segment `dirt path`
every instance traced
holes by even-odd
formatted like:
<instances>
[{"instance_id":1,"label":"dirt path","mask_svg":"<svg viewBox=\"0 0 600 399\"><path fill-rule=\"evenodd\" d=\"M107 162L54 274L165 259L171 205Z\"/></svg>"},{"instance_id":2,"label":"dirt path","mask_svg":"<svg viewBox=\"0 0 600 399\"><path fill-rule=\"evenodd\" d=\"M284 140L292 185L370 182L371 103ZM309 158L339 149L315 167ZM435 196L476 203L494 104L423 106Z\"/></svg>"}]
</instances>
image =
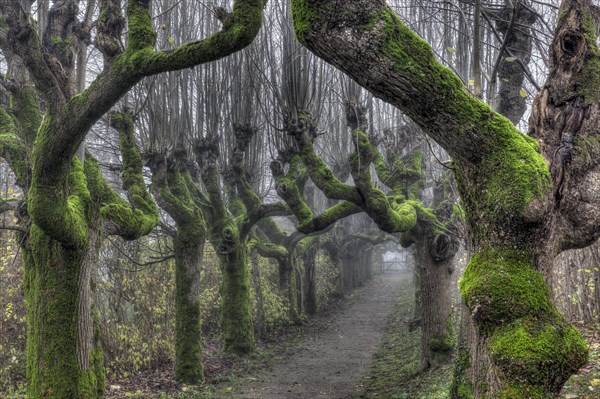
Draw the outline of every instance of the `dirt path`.
<instances>
[{"instance_id":1,"label":"dirt path","mask_svg":"<svg viewBox=\"0 0 600 399\"><path fill-rule=\"evenodd\" d=\"M335 316L327 326L313 329L308 328L302 342L294 349L285 355L283 359L274 361L272 371L263 375L247 378L237 386L228 387L227 398L262 398L266 399L309 398L345 399L351 397L357 390L355 384L363 374L371 359L383 335L387 317L398 295L398 290L402 282L410 278L410 273L379 278L372 282L363 290L361 299Z\"/></svg>"}]
</instances>

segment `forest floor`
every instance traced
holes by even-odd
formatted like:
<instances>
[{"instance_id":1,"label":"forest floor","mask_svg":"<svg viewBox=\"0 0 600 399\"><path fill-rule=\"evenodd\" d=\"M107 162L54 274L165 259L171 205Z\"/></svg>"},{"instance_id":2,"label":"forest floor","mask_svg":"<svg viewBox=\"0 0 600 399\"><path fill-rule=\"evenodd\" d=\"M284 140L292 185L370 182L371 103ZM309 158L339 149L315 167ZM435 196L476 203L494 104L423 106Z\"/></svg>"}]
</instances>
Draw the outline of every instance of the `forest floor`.
<instances>
[{"instance_id":1,"label":"forest floor","mask_svg":"<svg viewBox=\"0 0 600 399\"><path fill-rule=\"evenodd\" d=\"M146 376L138 375L116 385L109 385L108 399L127 398L142 399L249 399L253 398L276 399L300 398L357 399L448 399L455 359L451 358L444 363L426 371L420 370L420 330L408 331L408 323L412 318L414 303L414 291L410 274L390 276L379 277L353 293L350 298L331 311L310 319L306 324L278 332L276 341L261 345L257 353L249 357L227 357L221 353L218 343L211 341L204 346L206 383L198 387L181 385L172 382L171 372L154 373ZM560 399L600 399L600 326L579 327L590 344L590 363L566 383Z\"/></svg>"},{"instance_id":2,"label":"forest floor","mask_svg":"<svg viewBox=\"0 0 600 399\"><path fill-rule=\"evenodd\" d=\"M410 274L379 277L354 292L331 310L311 319L301 326L288 328L274 335L268 344L261 344L256 354L248 357L237 357L224 355L217 340L207 341L203 349L206 381L202 386L188 386L174 383L171 370L137 374L130 379L107 383L107 399L232 399L269 398L388 399L447 399L454 369L453 359L428 371L420 371L420 330L409 332L407 326L413 314L414 296ZM590 345L590 363L566 383L560 399L600 399L600 325L579 327ZM23 394L15 393L0 396L12 399L21 399Z\"/></svg>"},{"instance_id":3,"label":"forest floor","mask_svg":"<svg viewBox=\"0 0 600 399\"><path fill-rule=\"evenodd\" d=\"M159 372L136 375L127 380L107 383L107 399L133 398L138 399L240 399L260 398L265 399L311 398L343 399L357 397L364 388L361 381L386 331L387 320L399 298L412 298L411 273L379 276L336 304L331 309L311 318L301 326L292 326L275 334L276 340L261 345L255 355L243 357L227 356L222 354L217 343L210 341L203 347L206 382L200 386L183 386L172 382L171 372Z\"/></svg>"},{"instance_id":4,"label":"forest floor","mask_svg":"<svg viewBox=\"0 0 600 399\"><path fill-rule=\"evenodd\" d=\"M384 335L386 323L398 296L404 294L405 289L410 286L411 274L403 274L379 277L354 294L352 303L327 318L315 318L304 326L302 336L294 345L278 355L266 369L226 382L221 382L214 387L214 398L252 398L273 399L296 398L315 398L342 399L354 397L361 388L357 383L364 374Z\"/></svg>"}]
</instances>

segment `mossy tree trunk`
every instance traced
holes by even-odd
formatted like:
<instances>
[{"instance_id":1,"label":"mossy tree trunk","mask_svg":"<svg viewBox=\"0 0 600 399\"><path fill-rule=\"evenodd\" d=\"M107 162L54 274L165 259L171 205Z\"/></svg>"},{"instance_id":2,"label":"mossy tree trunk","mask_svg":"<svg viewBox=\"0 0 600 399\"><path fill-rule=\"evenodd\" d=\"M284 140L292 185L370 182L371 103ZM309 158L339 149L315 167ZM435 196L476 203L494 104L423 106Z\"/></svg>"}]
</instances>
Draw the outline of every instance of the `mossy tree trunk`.
<instances>
[{"instance_id":1,"label":"mossy tree trunk","mask_svg":"<svg viewBox=\"0 0 600 399\"><path fill-rule=\"evenodd\" d=\"M152 200L146 192L141 173L141 160L133 141L133 124L126 114L115 114L115 127L120 131L123 160L123 185L130 195L135 196L136 209L110 189L100 174L97 163L89 155L84 168L77 158L73 158L67 183L68 205L75 211L72 215L71 236L66 231L62 232L61 240L53 239L34 223L30 229L24 250L25 272L24 286L28 311L27 369L29 397L94 398L103 396L105 383L103 356L92 297L91 276L97 264L98 251L104 235L117 234L131 240L148 233L158 220L158 213ZM37 199L33 187L29 194L29 210L32 211L31 201Z\"/></svg>"},{"instance_id":2,"label":"mossy tree trunk","mask_svg":"<svg viewBox=\"0 0 600 399\"><path fill-rule=\"evenodd\" d=\"M183 383L194 384L202 382L204 378L201 357L201 344L202 338L200 312L200 273L207 231L202 209L195 204L207 202L198 192L190 192L191 177L185 160L179 162L175 157L168 158L161 155L154 154L148 156L148 164L152 171L153 191L159 205L172 217L176 224L176 231L173 240L173 247L175 258L175 322L176 326L175 347L175 379Z\"/></svg>"},{"instance_id":3,"label":"mossy tree trunk","mask_svg":"<svg viewBox=\"0 0 600 399\"><path fill-rule=\"evenodd\" d=\"M28 313L27 366L28 386L27 393L28 397L37 398L50 396L55 398L100 397L104 394L104 367L101 347L96 341L87 357L79 356L83 346L79 339L80 327L86 324L79 316L79 302L80 298L79 281L85 274L83 269L86 249L66 249L58 242L52 240L35 225L30 229L30 235L24 255L25 266L24 283ZM93 339L98 337L85 337Z\"/></svg>"},{"instance_id":4,"label":"mossy tree trunk","mask_svg":"<svg viewBox=\"0 0 600 399\"><path fill-rule=\"evenodd\" d=\"M218 255L223 276L221 291L222 302L221 313L221 323L225 351L244 354L255 351L254 331L251 302L251 289L249 255L249 241L252 227L262 218L287 212L285 208L276 205L264 206L259 200L255 207L245 205L242 198L247 197L252 198L256 196L247 182L243 179L246 175L243 169L243 155L254 129L241 129L236 129L236 145L232 155L231 170L226 174L225 183L228 193L229 204L226 208L221 187L221 178L218 166L219 151L218 138L211 136L198 140L194 148L202 179L210 206L204 214L209 223L208 236Z\"/></svg>"},{"instance_id":5,"label":"mossy tree trunk","mask_svg":"<svg viewBox=\"0 0 600 399\"><path fill-rule=\"evenodd\" d=\"M456 335L452 326L452 309L451 290L452 274L454 270L454 254L458 245L456 239L452 244L448 237L440 238L440 235L423 234L419 239L415 239L416 253L415 268L418 268L419 281L417 289L420 293L419 298L419 312L418 317L420 321L421 333L421 364L424 370L446 360L451 355L455 345ZM453 245L452 256L443 256L435 249L438 241L447 240L446 245Z\"/></svg>"},{"instance_id":6,"label":"mossy tree trunk","mask_svg":"<svg viewBox=\"0 0 600 399\"><path fill-rule=\"evenodd\" d=\"M227 249L221 247L220 255L223 274L223 281L221 286L222 308L222 319L221 324L225 351L244 354L253 352L255 348L253 317L253 310L251 304L251 287L247 249L245 243L236 243L229 241Z\"/></svg>"},{"instance_id":7,"label":"mossy tree trunk","mask_svg":"<svg viewBox=\"0 0 600 399\"><path fill-rule=\"evenodd\" d=\"M526 98L521 92L526 77L529 72L526 67L531 59L533 38L532 29L537 17L527 3L519 3L507 4L496 13L492 14L496 27L503 39L502 45L491 73L491 86L488 95L495 110L505 116L515 124L520 123L523 116L527 109ZM459 398L468 397L473 391L479 395L486 390L476 382L490 380L489 370L493 369L490 353L485 348L477 334L477 328L470 316L470 310L463 304L461 308L461 322L458 343L458 358L455 369L455 374L451 391L453 396ZM498 78L498 89L496 94L496 82Z\"/></svg>"},{"instance_id":8,"label":"mossy tree trunk","mask_svg":"<svg viewBox=\"0 0 600 399\"><path fill-rule=\"evenodd\" d=\"M248 210L241 198L242 194L237 189L246 189L243 181L238 188L239 179L243 179L246 175L243 162L244 153L255 130L249 126L234 128L235 144L224 174L220 174L218 165L219 151L219 137L211 135L197 141L195 149L197 159L201 166L201 176L213 209L208 218L210 222L209 237L218 255L222 273L221 294L221 326L224 343L224 351L241 354L253 353L256 348L254 334L253 308L251 302L252 289L250 275L250 249L251 227L260 219L249 217Z\"/></svg>"},{"instance_id":9,"label":"mossy tree trunk","mask_svg":"<svg viewBox=\"0 0 600 399\"><path fill-rule=\"evenodd\" d=\"M490 366L468 395L479 397L541 398L556 397L565 381L587 361L587 346L575 328L560 315L552 303L543 276L550 274L554 255L567 249L587 246L597 238L600 209L597 196L591 193L598 191L597 162L600 147L597 134L598 116L598 82L597 13L590 0L564 0L561 6L559 23L551 50L551 71L545 86L535 102L530 123L530 134L543 144L523 135L506 119L472 96L451 71L437 63L429 46L406 27L383 0L351 0L344 3L342 12L335 1L292 0L296 34L300 41L318 55L340 68L377 96L400 108L447 150L454 160L455 172L469 225L472 231L474 253L461 282L461 293L477 327L478 352L470 354L472 366L489 357Z\"/></svg>"},{"instance_id":10,"label":"mossy tree trunk","mask_svg":"<svg viewBox=\"0 0 600 399\"><path fill-rule=\"evenodd\" d=\"M176 274L175 272L176 285L175 289L176 347L175 378L179 381L193 384L203 381L203 369L201 359L201 339L200 298L200 271L204 249L205 235L202 230L197 229L198 225L188 226L178 225L176 236L173 241L173 249L175 254ZM199 239L198 235L203 235Z\"/></svg>"},{"instance_id":11,"label":"mossy tree trunk","mask_svg":"<svg viewBox=\"0 0 600 399\"><path fill-rule=\"evenodd\" d=\"M318 248L313 246L304 253L302 257L304 268L304 308L307 314L311 315L316 314L318 308L316 286L316 259Z\"/></svg>"}]
</instances>

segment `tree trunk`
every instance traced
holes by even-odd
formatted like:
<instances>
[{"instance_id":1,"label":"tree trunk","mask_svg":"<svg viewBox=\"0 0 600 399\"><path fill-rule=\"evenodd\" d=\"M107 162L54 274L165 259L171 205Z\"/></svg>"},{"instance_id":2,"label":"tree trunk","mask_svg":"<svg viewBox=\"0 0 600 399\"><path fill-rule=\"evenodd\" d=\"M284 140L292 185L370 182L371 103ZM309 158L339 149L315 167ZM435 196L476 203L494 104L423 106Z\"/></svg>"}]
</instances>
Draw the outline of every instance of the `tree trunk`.
<instances>
[{"instance_id":1,"label":"tree trunk","mask_svg":"<svg viewBox=\"0 0 600 399\"><path fill-rule=\"evenodd\" d=\"M307 314L316 314L318 308L316 290L316 261L317 249L313 246L306 251L303 255L304 271L304 308Z\"/></svg>"},{"instance_id":2,"label":"tree trunk","mask_svg":"<svg viewBox=\"0 0 600 399\"><path fill-rule=\"evenodd\" d=\"M421 323L422 310L421 287L421 283L420 279L421 269L419 262L417 258L417 253L413 252L414 261L413 274L413 285L415 290L414 295L414 311L413 316L414 318L410 326L410 331L420 327Z\"/></svg>"},{"instance_id":3,"label":"tree trunk","mask_svg":"<svg viewBox=\"0 0 600 399\"><path fill-rule=\"evenodd\" d=\"M251 288L246 242L230 243L228 252L220 255L223 278L221 287L222 307L222 330L224 341L224 351L243 354L250 353L255 350L254 333L250 292Z\"/></svg>"},{"instance_id":4,"label":"tree trunk","mask_svg":"<svg viewBox=\"0 0 600 399\"><path fill-rule=\"evenodd\" d=\"M253 283L255 291L256 299L256 327L255 329L257 338L260 338L266 335L266 326L264 318L264 300L263 296L260 272L259 266L259 262L258 251L255 249L253 249L251 255L252 275Z\"/></svg>"},{"instance_id":5,"label":"tree trunk","mask_svg":"<svg viewBox=\"0 0 600 399\"><path fill-rule=\"evenodd\" d=\"M200 287L200 272L204 247L204 233L200 240L197 231L188 231L184 226L178 225L177 234L173 241L176 269L175 275L176 283L175 289L176 329L176 343L175 348L176 352L175 379L181 383L196 384L203 381L203 368L201 360L201 328L199 295Z\"/></svg>"},{"instance_id":6,"label":"tree trunk","mask_svg":"<svg viewBox=\"0 0 600 399\"><path fill-rule=\"evenodd\" d=\"M29 398L101 398L104 393L104 374L103 355L91 310L90 264L85 262L88 258L87 250L94 250L95 244L87 248L68 249L48 237L34 224L31 228L24 252L25 273L24 278L24 286L28 311L27 366L28 390L27 394Z\"/></svg>"},{"instance_id":7,"label":"tree trunk","mask_svg":"<svg viewBox=\"0 0 600 399\"><path fill-rule=\"evenodd\" d=\"M279 281L279 286L281 290L287 292L287 294L289 305L289 312L290 320L294 323L300 323L300 315L298 299L298 282L295 262L297 262L293 256L288 256L284 259L278 259Z\"/></svg>"},{"instance_id":8,"label":"tree trunk","mask_svg":"<svg viewBox=\"0 0 600 399\"><path fill-rule=\"evenodd\" d=\"M422 336L421 341L422 350L421 361L423 369L427 369L445 360L450 356L455 345L455 335L452 328L452 302L450 292L453 271L452 258L436 262L430 253L431 241L422 239L416 241L416 252L419 281L418 290L420 294L418 299L420 303L421 312L419 316Z\"/></svg>"},{"instance_id":9,"label":"tree trunk","mask_svg":"<svg viewBox=\"0 0 600 399\"><path fill-rule=\"evenodd\" d=\"M508 3L500 12L495 20L496 27L503 37L503 42L492 72L490 94L497 98L496 111L505 116L515 124L519 123L527 109L526 95L522 95L526 75L525 71L531 59L533 37L532 32L532 27L537 18L537 14L525 2ZM499 80L499 89L496 96L496 76Z\"/></svg>"},{"instance_id":10,"label":"tree trunk","mask_svg":"<svg viewBox=\"0 0 600 399\"><path fill-rule=\"evenodd\" d=\"M296 258L292 256L290 257L289 280L288 290L289 308L290 318L293 324L301 324L301 303L299 300L300 295L299 288L300 284L299 279L298 267Z\"/></svg>"}]
</instances>

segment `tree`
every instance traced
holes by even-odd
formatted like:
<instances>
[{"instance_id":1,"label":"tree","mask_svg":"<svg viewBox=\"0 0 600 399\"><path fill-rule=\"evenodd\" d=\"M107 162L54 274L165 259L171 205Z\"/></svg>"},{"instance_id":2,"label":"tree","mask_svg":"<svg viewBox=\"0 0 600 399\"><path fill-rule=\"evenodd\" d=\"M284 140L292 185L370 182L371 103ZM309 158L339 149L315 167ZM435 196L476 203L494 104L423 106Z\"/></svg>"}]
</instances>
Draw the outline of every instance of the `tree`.
<instances>
[{"instance_id":1,"label":"tree","mask_svg":"<svg viewBox=\"0 0 600 399\"><path fill-rule=\"evenodd\" d=\"M96 27L96 46L104 56L104 69L87 89L76 95L75 48L89 41L89 25L78 20L78 2L73 0L54 2L39 32L29 13L33 0L0 2L0 47L11 65L7 81L12 101L0 111L3 133L2 149L27 196L26 204L20 213L24 234L25 289L28 312L28 396L62 398L101 397L105 388L101 349L94 334L89 277L97 241L101 235L118 234L130 240L147 233L157 222L156 207L146 191L141 172L141 161L132 139L133 129L130 118L123 114L113 115L113 126L121 131L122 156L125 163L123 182L129 193L130 204L107 188L92 157L75 157L89 129L143 77L170 70L186 68L225 56L242 48L251 42L260 27L263 2L259 0L235 1L232 12L222 15L223 29L202 40L191 41L168 51L155 51L156 34L151 17L149 0L129 1L126 10L128 27L126 47L120 44L124 23L120 0L102 0Z\"/></svg>"},{"instance_id":2,"label":"tree","mask_svg":"<svg viewBox=\"0 0 600 399\"><path fill-rule=\"evenodd\" d=\"M426 369L448 358L454 349L455 335L452 326L452 316L451 279L454 269L453 260L459 246L459 239L457 233L457 224L461 217L460 208L456 207L451 194L449 176L442 176L434 185L430 218L419 218L414 228L400 235L400 244L404 247L415 246L415 318L412 324L421 326L421 365ZM423 160L423 148L409 142L421 138L409 128L396 142L388 132L383 142L386 152L387 162L382 155L378 155L374 163L378 178L396 194L401 193L408 198L424 202L425 173L422 166Z\"/></svg>"},{"instance_id":3,"label":"tree","mask_svg":"<svg viewBox=\"0 0 600 399\"><path fill-rule=\"evenodd\" d=\"M589 0L564 0L561 6L559 22L551 49L551 71L545 86L536 100L530 123L530 136L524 136L506 119L472 96L456 76L436 61L429 45L408 29L383 1L351 0L341 6L331 1L292 0L292 8L297 38L314 53L346 72L375 95L401 109L448 151L454 162L454 169L476 253L469 263L461 282L461 293L477 327L477 344L480 351L469 354L474 369L471 387L465 386L462 392L471 391L477 397L543 398L556 396L567 378L586 362L587 347L580 335L553 306L544 277L550 274L553 258L564 249L589 246L598 236L598 202L593 193L597 188L596 172L598 145L592 126L597 125L597 11Z\"/></svg>"}]
</instances>

